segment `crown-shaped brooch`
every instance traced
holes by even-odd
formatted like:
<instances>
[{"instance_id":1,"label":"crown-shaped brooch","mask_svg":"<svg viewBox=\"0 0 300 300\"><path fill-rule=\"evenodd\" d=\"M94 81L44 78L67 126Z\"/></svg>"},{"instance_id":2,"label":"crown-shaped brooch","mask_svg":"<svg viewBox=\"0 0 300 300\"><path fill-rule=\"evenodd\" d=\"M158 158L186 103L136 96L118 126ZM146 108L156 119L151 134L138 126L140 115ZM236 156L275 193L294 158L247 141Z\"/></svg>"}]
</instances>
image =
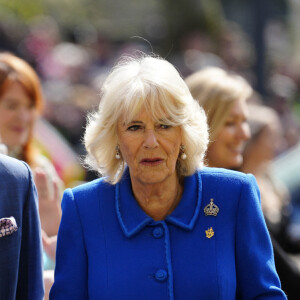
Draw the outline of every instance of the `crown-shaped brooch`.
<instances>
[{"instance_id":1,"label":"crown-shaped brooch","mask_svg":"<svg viewBox=\"0 0 300 300\"><path fill-rule=\"evenodd\" d=\"M219 207L215 204L214 205L214 201L211 197L209 204L205 206L204 211L205 215L208 216L217 216L217 215L219 211Z\"/></svg>"}]
</instances>

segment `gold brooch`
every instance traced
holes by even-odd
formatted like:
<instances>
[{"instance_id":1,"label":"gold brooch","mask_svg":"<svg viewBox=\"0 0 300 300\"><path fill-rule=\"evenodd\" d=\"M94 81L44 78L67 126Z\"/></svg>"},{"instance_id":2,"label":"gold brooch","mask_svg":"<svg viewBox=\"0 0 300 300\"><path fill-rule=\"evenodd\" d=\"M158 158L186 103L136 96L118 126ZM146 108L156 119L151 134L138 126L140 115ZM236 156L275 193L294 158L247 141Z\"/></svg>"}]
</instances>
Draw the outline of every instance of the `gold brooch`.
<instances>
[{"instance_id":1,"label":"gold brooch","mask_svg":"<svg viewBox=\"0 0 300 300\"><path fill-rule=\"evenodd\" d=\"M205 215L208 216L217 216L217 215L219 211L219 207L215 204L214 205L213 199L210 199L210 203L209 204L205 206L204 211Z\"/></svg>"},{"instance_id":2,"label":"gold brooch","mask_svg":"<svg viewBox=\"0 0 300 300\"><path fill-rule=\"evenodd\" d=\"M214 232L211 226L210 228L205 231L207 239L208 238L210 238L214 236Z\"/></svg>"}]
</instances>

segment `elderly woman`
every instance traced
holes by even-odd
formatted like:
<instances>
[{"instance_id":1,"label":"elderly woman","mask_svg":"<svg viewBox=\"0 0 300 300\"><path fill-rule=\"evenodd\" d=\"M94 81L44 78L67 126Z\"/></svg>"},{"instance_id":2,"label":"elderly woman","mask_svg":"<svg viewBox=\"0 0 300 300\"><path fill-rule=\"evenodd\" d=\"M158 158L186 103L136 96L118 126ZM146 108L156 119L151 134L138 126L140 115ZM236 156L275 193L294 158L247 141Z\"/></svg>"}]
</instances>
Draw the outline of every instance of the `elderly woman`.
<instances>
[{"instance_id":1,"label":"elderly woman","mask_svg":"<svg viewBox=\"0 0 300 300\"><path fill-rule=\"evenodd\" d=\"M49 299L190 299L286 299L275 270L270 240L259 204L259 193L254 177L236 172L202 167L208 140L206 118L203 111L191 95L185 83L173 66L163 59L146 56L123 59L112 71L104 83L98 111L90 116L85 135L85 143L88 153L87 161L105 177L65 191L62 202L62 218L58 235L55 280Z\"/></svg>"}]
</instances>

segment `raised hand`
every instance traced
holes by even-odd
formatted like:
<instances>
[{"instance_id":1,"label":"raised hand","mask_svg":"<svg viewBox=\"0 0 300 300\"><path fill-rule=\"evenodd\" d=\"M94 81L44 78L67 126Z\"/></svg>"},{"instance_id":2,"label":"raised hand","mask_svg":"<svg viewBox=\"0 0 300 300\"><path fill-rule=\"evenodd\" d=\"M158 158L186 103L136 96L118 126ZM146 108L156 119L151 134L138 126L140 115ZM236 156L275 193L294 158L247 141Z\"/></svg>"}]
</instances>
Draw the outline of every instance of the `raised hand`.
<instances>
[{"instance_id":1,"label":"raised hand","mask_svg":"<svg viewBox=\"0 0 300 300\"><path fill-rule=\"evenodd\" d=\"M62 184L61 180L57 177L50 176L45 169L41 168L35 168L34 171L34 178L38 193L39 203L39 211L41 222L41 227L46 233L49 237L57 235L61 217L61 211L60 204L62 192Z\"/></svg>"}]
</instances>

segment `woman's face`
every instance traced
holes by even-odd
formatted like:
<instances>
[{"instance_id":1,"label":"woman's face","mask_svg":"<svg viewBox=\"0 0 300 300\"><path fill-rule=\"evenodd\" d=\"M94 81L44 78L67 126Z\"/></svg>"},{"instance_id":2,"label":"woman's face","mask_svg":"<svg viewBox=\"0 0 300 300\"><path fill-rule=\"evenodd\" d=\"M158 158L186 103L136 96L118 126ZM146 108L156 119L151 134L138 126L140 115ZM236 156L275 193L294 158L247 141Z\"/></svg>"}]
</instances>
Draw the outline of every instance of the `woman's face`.
<instances>
[{"instance_id":1,"label":"woman's face","mask_svg":"<svg viewBox=\"0 0 300 300\"><path fill-rule=\"evenodd\" d=\"M151 184L160 183L170 179L176 179L176 164L179 153L180 145L182 141L181 132L181 128L177 126L173 127L162 123L156 123L149 114L145 110L141 110L128 125L118 121L117 130L118 140L122 157L128 165L130 172L131 180L134 181L145 184Z\"/></svg>"},{"instance_id":2,"label":"woman's face","mask_svg":"<svg viewBox=\"0 0 300 300\"><path fill-rule=\"evenodd\" d=\"M250 130L249 126L247 122L247 104L243 101L236 101L229 112L223 126L220 130L214 141L209 145L207 154L208 164L210 167L233 168L239 168L243 161L243 150L245 145L245 141L250 138Z\"/></svg>"},{"instance_id":3,"label":"woman's face","mask_svg":"<svg viewBox=\"0 0 300 300\"><path fill-rule=\"evenodd\" d=\"M8 89L0 98L0 133L3 143L11 150L17 147L24 145L28 139L36 115L34 105L32 100L28 96L25 92L23 88L20 83L14 82Z\"/></svg>"},{"instance_id":4,"label":"woman's face","mask_svg":"<svg viewBox=\"0 0 300 300\"><path fill-rule=\"evenodd\" d=\"M258 136L251 140L251 143L247 152L252 154L249 155L255 155L257 163L258 164L262 162L268 161L272 161L284 148L284 141L283 136L282 129L279 122L274 121L266 125L258 135ZM249 152L249 148L250 150L252 152Z\"/></svg>"}]
</instances>

